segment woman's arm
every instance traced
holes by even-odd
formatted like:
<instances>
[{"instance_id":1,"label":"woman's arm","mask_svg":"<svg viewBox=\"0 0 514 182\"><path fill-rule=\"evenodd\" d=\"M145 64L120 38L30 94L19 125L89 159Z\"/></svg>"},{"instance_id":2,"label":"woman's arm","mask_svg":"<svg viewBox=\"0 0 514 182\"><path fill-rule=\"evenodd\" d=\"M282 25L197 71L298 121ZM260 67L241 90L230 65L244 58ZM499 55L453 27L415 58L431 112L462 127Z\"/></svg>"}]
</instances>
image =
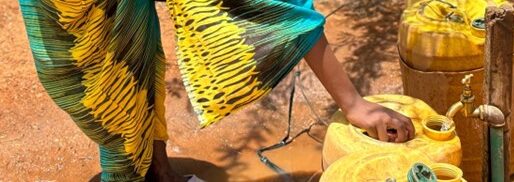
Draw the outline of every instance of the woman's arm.
<instances>
[{"instance_id":1,"label":"woman's arm","mask_svg":"<svg viewBox=\"0 0 514 182\"><path fill-rule=\"evenodd\" d=\"M324 34L310 52L305 56L305 60L330 94L337 104L345 114L350 123L367 131L369 135L382 141L397 142L404 142L413 138L415 134L414 127L410 119L394 111L374 103L369 102L363 99L357 91L342 66L337 60L328 43ZM387 129L395 129L397 132L397 136L388 135Z\"/></svg>"}]
</instances>

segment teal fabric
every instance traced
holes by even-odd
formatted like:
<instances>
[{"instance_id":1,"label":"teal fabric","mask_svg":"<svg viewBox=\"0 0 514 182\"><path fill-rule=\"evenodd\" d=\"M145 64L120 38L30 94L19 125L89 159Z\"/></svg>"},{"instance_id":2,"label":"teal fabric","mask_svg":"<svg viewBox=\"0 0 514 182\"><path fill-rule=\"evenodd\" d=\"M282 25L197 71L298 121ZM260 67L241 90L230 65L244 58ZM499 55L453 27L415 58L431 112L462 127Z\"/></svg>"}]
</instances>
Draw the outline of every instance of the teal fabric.
<instances>
[{"instance_id":1,"label":"teal fabric","mask_svg":"<svg viewBox=\"0 0 514 182\"><path fill-rule=\"evenodd\" d=\"M77 125L88 137L99 145L102 171L102 181L143 181L151 162L154 140L159 130L165 130L163 102L166 94L164 77L165 59L161 44L159 25L154 2L150 0L86 0L82 1L60 0L19 0L20 5L39 79L49 95L60 108L67 112ZM211 124L220 120L231 113L265 96L255 95L252 91L267 93L282 80L314 45L323 33L324 17L314 10L312 0L214 0L206 5L193 0L179 1L167 1L173 19L184 18L182 22L175 21L176 35L185 35L184 31L197 31L201 33L228 20L216 17L227 14L232 23L245 30L244 32L231 32L218 40L222 44L216 47L227 46L225 50L237 46L241 42L252 47L244 51L253 55L251 62L242 66L235 67L243 56L237 55L227 57L220 62L214 62L216 57L204 57L204 54L186 55L181 48L195 48L194 41L186 42L180 38L177 39L177 53L181 71L192 104L202 123ZM219 70L217 74L198 75L191 67L193 63L198 67ZM225 8L214 16L204 16L211 11L197 11L202 9L220 5ZM243 79L233 80L228 79L214 82L215 78L227 77L232 71L236 76L248 74ZM235 83L259 83L251 88L232 88ZM195 79L214 79L211 85L193 84ZM220 87L211 95L202 95L202 91L207 91L208 87ZM220 50L213 48L204 50L206 55L213 54ZM209 35L197 35L198 41L205 41ZM217 112L227 105L232 105L233 109ZM233 94L246 89L248 93ZM241 36L235 40L232 35ZM184 10L181 14L176 10Z\"/></svg>"}]
</instances>

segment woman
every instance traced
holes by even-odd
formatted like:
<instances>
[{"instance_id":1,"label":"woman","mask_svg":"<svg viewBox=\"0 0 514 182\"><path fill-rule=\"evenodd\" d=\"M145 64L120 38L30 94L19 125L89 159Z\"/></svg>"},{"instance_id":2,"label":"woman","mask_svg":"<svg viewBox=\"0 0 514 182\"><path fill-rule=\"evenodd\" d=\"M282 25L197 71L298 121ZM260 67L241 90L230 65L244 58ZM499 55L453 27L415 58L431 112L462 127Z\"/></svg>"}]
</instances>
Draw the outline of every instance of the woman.
<instances>
[{"instance_id":1,"label":"woman","mask_svg":"<svg viewBox=\"0 0 514 182\"><path fill-rule=\"evenodd\" d=\"M163 103L165 96L164 70L165 60L161 44L157 14L152 0L19 0L40 80L53 100L69 114L83 132L94 141L99 144L103 181L140 181L150 176L161 181L180 180L169 168L165 148L167 137ZM312 9L312 0L168 0L167 4L175 24L176 32L177 55L185 86L194 109L203 127L207 126L265 95L285 77L303 56L351 123L367 130L370 135L383 141L403 142L414 137L414 128L409 119L391 110L363 100L350 81L329 47L323 33L324 17ZM397 129L397 137L388 137L387 129Z\"/></svg>"}]
</instances>

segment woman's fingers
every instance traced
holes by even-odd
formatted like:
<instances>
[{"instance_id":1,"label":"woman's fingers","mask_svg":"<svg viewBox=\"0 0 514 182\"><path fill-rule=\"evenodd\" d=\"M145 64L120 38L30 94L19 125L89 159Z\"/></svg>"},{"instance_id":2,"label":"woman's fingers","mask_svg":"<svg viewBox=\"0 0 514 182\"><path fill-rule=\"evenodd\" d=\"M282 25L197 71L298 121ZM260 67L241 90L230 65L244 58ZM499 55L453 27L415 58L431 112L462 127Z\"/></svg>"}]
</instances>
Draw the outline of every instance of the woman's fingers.
<instances>
[{"instance_id":1,"label":"woman's fingers","mask_svg":"<svg viewBox=\"0 0 514 182\"><path fill-rule=\"evenodd\" d=\"M414 138L415 136L415 128L411 120L412 119L407 118L409 117L404 117L406 125L406 127L408 134L408 139L410 140Z\"/></svg>"},{"instance_id":2,"label":"woman's fingers","mask_svg":"<svg viewBox=\"0 0 514 182\"><path fill-rule=\"evenodd\" d=\"M387 128L386 121L385 121L378 124L377 129L378 137L380 141L388 142L389 140L389 138L387 132Z\"/></svg>"},{"instance_id":3,"label":"woman's fingers","mask_svg":"<svg viewBox=\"0 0 514 182\"><path fill-rule=\"evenodd\" d=\"M370 127L372 128L369 128L366 130L369 136L375 139L378 139L378 136L377 131L375 127Z\"/></svg>"},{"instance_id":4,"label":"woman's fingers","mask_svg":"<svg viewBox=\"0 0 514 182\"><path fill-rule=\"evenodd\" d=\"M371 107L362 109L365 113L360 110L355 110L347 116L351 123L356 126L367 130L369 136L378 140L386 142L394 142L398 143L407 141L415 137L415 129L413 124L409 118L401 114L387 108L377 105L375 104L376 108Z\"/></svg>"},{"instance_id":5,"label":"woman's fingers","mask_svg":"<svg viewBox=\"0 0 514 182\"><path fill-rule=\"evenodd\" d=\"M392 127L397 130L398 137L396 138L395 142L404 142L414 138L415 134L415 131L414 126L410 119L398 113L396 117L392 119Z\"/></svg>"},{"instance_id":6,"label":"woman's fingers","mask_svg":"<svg viewBox=\"0 0 514 182\"><path fill-rule=\"evenodd\" d=\"M398 123L399 127L401 127L404 129L401 131L405 130L406 137L405 139L400 141L401 142L403 142L414 138L415 134L415 129L413 124L410 118L404 116L404 115L397 113L396 112L396 116Z\"/></svg>"},{"instance_id":7,"label":"woman's fingers","mask_svg":"<svg viewBox=\"0 0 514 182\"><path fill-rule=\"evenodd\" d=\"M397 129L398 137L393 141L397 143L405 142L409 139L408 136L409 135L408 130L404 129Z\"/></svg>"},{"instance_id":8,"label":"woman's fingers","mask_svg":"<svg viewBox=\"0 0 514 182\"><path fill-rule=\"evenodd\" d=\"M405 126L405 124L401 121L397 119L393 119L392 122L394 126L393 127L397 132L397 138L395 140L397 143L406 141L408 138L409 133Z\"/></svg>"}]
</instances>

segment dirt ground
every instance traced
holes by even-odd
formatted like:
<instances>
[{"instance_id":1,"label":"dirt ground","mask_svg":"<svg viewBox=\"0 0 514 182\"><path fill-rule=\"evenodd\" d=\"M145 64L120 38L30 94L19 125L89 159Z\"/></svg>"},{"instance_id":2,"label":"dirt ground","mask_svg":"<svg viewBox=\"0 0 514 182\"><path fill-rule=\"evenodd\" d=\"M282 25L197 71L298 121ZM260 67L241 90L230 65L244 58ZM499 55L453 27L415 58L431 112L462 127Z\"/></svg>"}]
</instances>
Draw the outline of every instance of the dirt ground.
<instances>
[{"instance_id":1,"label":"dirt ground","mask_svg":"<svg viewBox=\"0 0 514 182\"><path fill-rule=\"evenodd\" d=\"M85 136L65 113L58 108L48 96L38 81L17 1L13 0L0 0L0 174L0 181L97 181L100 170L98 158L98 147ZM287 125L287 102L290 86L289 78L285 79L268 97L227 118L222 122L211 127L200 130L196 118L192 112L180 79L173 51L173 30L164 3L158 3L157 7L161 20L161 27L165 49L168 61L167 80L168 95L166 100L168 128L170 136L167 148L172 165L181 174L195 174L209 181L280 181L276 174L261 163L255 153L258 148L275 144L284 136ZM327 19L326 33L338 56L362 95L402 92L396 45L397 24L403 4L397 1L370 0L372 6L362 6L358 3L352 3L341 0L318 0L316 4L317 9L325 15L344 3L351 3ZM291 145L266 154L271 160L301 181L316 180L321 171L321 149L322 145L307 135L303 135ZM316 119L314 112L318 114L325 120L337 109L328 94L306 65L302 62L298 69L302 70L301 84L314 109L312 113L301 93L301 89L297 91L293 116L293 135L307 126ZM314 136L323 139L325 127L316 127L313 132Z\"/></svg>"}]
</instances>

